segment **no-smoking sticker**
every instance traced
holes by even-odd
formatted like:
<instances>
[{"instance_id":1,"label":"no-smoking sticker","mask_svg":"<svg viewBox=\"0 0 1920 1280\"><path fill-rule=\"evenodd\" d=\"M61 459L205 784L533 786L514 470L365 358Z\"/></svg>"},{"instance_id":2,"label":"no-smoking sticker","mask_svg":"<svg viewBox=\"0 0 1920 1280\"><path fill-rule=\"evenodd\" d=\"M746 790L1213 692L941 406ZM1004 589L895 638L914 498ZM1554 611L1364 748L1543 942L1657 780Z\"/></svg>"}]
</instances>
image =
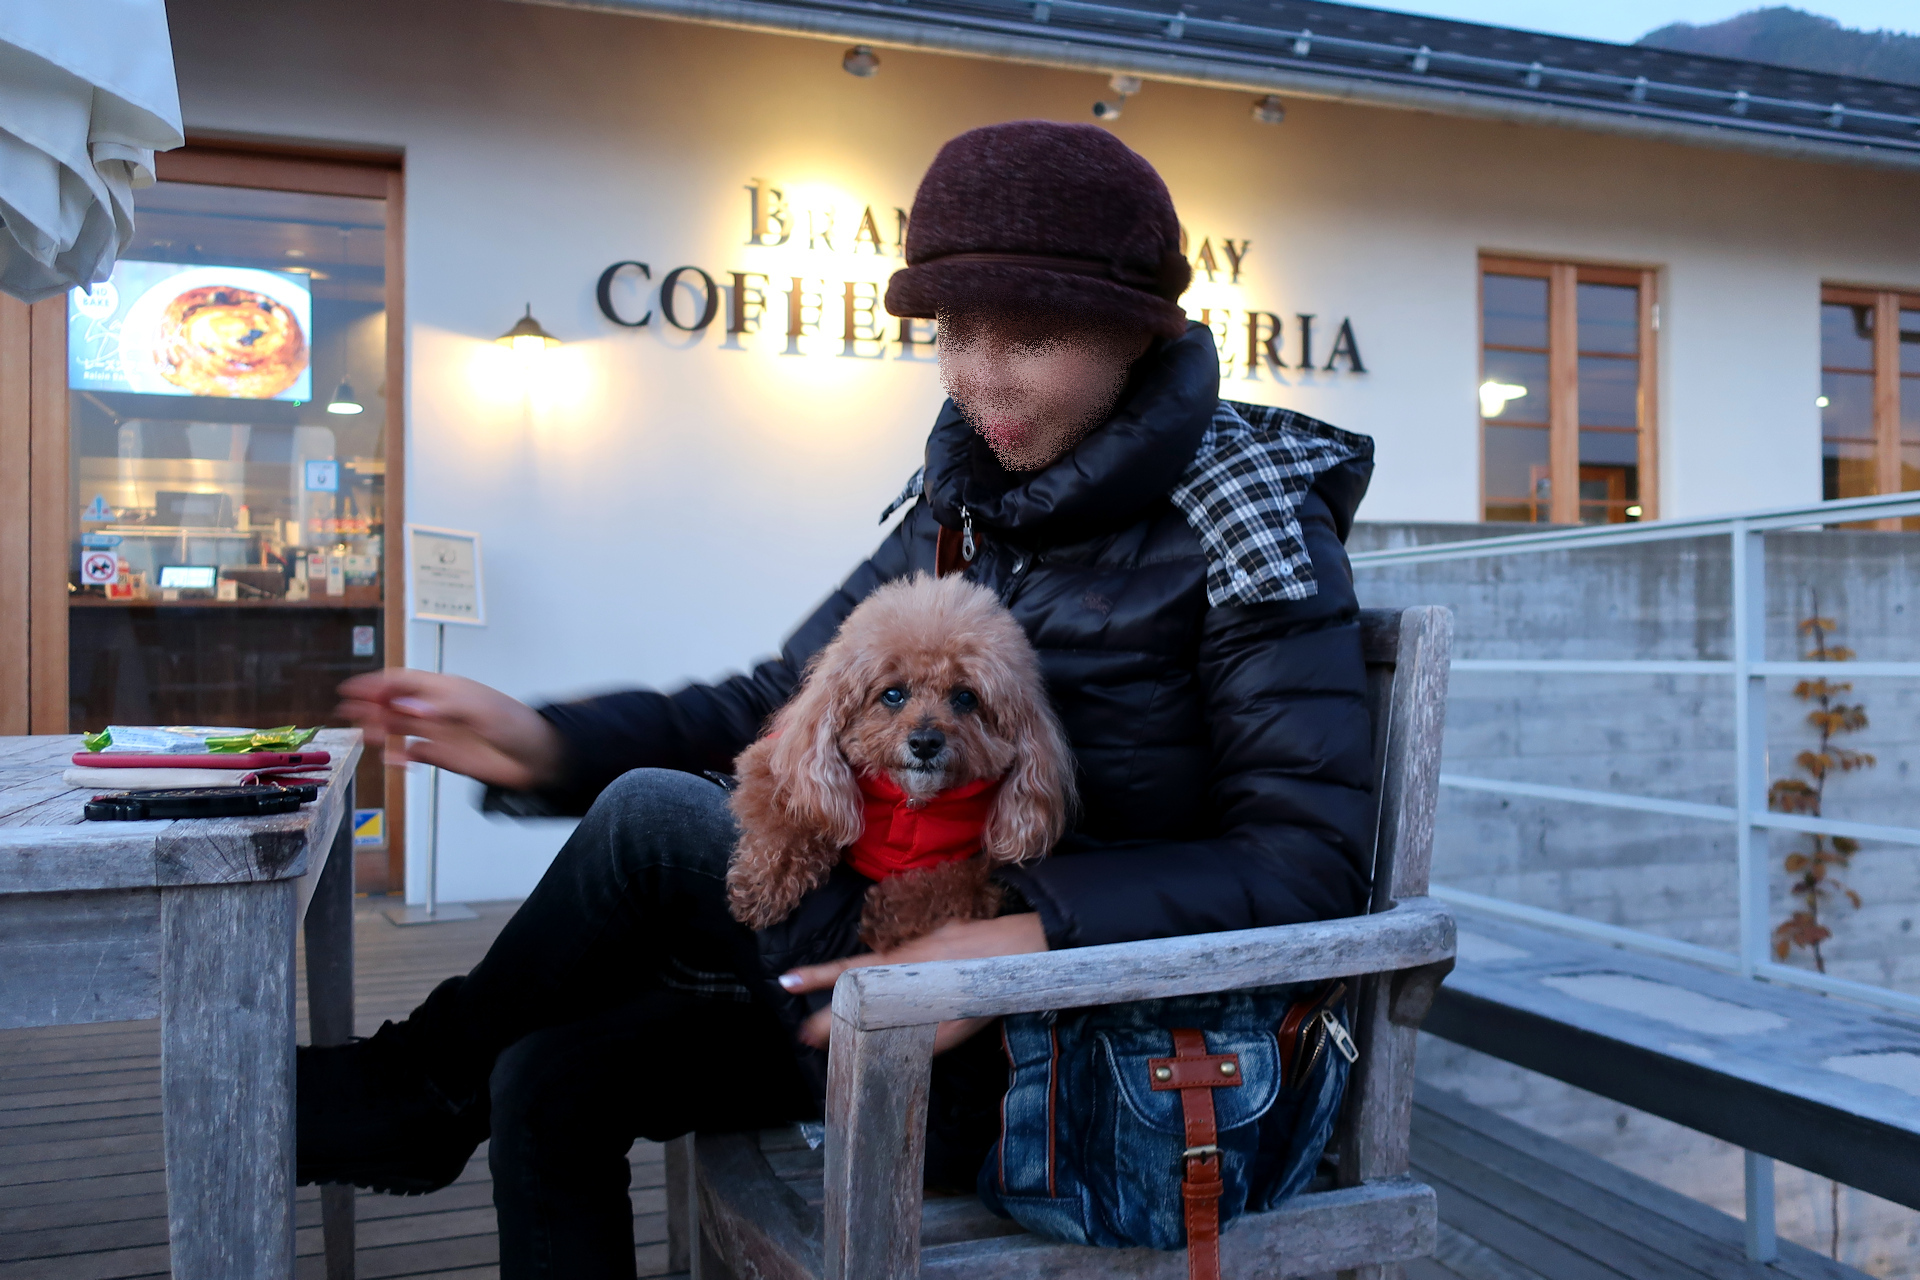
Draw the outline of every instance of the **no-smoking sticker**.
<instances>
[{"instance_id":1,"label":"no-smoking sticker","mask_svg":"<svg viewBox=\"0 0 1920 1280\"><path fill-rule=\"evenodd\" d=\"M118 577L118 563L116 554L110 551L88 551L81 558L81 581L88 585L109 585L115 583Z\"/></svg>"}]
</instances>

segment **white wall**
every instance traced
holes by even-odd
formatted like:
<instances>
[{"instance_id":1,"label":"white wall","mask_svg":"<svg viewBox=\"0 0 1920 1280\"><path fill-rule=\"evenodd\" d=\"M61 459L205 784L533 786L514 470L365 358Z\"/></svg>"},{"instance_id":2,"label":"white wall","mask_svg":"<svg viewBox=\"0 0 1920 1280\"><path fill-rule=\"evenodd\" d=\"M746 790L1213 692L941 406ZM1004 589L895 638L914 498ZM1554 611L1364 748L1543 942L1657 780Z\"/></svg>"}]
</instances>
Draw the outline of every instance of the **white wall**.
<instances>
[{"instance_id":1,"label":"white wall","mask_svg":"<svg viewBox=\"0 0 1920 1280\"><path fill-rule=\"evenodd\" d=\"M528 697L713 675L762 654L876 539L875 515L914 466L939 395L930 363L781 354L766 335L725 348L720 322L701 336L620 330L598 315L592 289L601 268L623 257L674 265L883 280L889 263L746 246L745 185L753 177L904 207L940 141L968 127L1015 117L1084 120L1105 84L1095 76L888 50L871 81L839 71L840 45L484 0L348 0L301 6L177 0L169 7L189 130L406 149L409 520L481 530L486 540L490 626L449 636L448 668ZM1920 178L1299 100L1278 129L1249 120L1247 95L1149 83L1114 131L1161 168L1193 234L1251 238L1245 286L1227 305L1317 314L1322 361L1339 318L1352 317L1369 371L1234 382L1228 394L1294 407L1377 438L1380 464L1365 518L1471 520L1478 515L1476 254L1491 249L1662 267L1662 511L1676 515L1818 498L1816 290L1823 279L1920 287L1920 256L1908 220ZM442 896L452 900L522 894L564 836L565 825L492 823L472 811L459 783L444 808ZM565 343L531 378L489 342L527 303ZM419 897L425 787L410 792L411 894ZM431 664L431 636L409 637L414 663Z\"/></svg>"}]
</instances>

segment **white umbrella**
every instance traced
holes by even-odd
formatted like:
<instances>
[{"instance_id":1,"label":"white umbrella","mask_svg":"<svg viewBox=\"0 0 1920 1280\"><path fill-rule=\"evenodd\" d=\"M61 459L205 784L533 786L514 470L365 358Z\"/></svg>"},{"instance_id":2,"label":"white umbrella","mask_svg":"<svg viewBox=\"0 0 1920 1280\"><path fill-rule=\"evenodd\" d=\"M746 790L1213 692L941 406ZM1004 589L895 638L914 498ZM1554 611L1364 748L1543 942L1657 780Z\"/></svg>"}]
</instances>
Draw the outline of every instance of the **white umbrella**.
<instances>
[{"instance_id":1,"label":"white umbrella","mask_svg":"<svg viewBox=\"0 0 1920 1280\"><path fill-rule=\"evenodd\" d=\"M133 231L132 190L153 183L153 152L180 146L184 140L163 0L0 0L0 289L28 303L107 278Z\"/></svg>"}]
</instances>

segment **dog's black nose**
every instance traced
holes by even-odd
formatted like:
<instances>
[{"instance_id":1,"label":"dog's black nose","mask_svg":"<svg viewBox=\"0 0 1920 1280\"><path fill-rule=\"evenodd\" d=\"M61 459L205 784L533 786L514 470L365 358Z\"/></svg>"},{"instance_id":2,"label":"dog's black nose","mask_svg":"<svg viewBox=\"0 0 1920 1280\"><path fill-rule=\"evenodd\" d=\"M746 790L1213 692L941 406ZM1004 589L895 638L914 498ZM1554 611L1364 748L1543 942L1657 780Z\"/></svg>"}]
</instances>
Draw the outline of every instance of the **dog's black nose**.
<instances>
[{"instance_id":1,"label":"dog's black nose","mask_svg":"<svg viewBox=\"0 0 1920 1280\"><path fill-rule=\"evenodd\" d=\"M918 760L925 761L933 759L943 750L946 740L944 733L936 728L917 729L907 738L907 744L911 752Z\"/></svg>"}]
</instances>

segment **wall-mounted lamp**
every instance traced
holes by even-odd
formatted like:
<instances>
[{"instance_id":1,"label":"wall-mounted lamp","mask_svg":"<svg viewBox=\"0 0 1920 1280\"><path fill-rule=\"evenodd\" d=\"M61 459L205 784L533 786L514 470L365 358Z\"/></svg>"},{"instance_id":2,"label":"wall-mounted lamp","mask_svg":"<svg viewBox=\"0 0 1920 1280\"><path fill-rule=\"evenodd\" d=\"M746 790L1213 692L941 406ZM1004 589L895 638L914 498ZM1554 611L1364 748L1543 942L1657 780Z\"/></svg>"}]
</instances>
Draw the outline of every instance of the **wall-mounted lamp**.
<instances>
[{"instance_id":1,"label":"wall-mounted lamp","mask_svg":"<svg viewBox=\"0 0 1920 1280\"><path fill-rule=\"evenodd\" d=\"M1092 112L1097 119L1112 121L1120 118L1126 99L1140 92L1142 84L1140 77L1115 73L1109 80L1109 86L1117 96L1115 101L1101 100L1093 104Z\"/></svg>"},{"instance_id":2,"label":"wall-mounted lamp","mask_svg":"<svg viewBox=\"0 0 1920 1280\"><path fill-rule=\"evenodd\" d=\"M1268 95L1254 101L1251 111L1252 119L1263 124L1276 125L1281 124L1285 118L1285 107L1281 99L1274 95Z\"/></svg>"},{"instance_id":3,"label":"wall-mounted lamp","mask_svg":"<svg viewBox=\"0 0 1920 1280\"><path fill-rule=\"evenodd\" d=\"M364 412L364 405L360 403L349 381L343 380L337 388L332 398L325 407L328 413L341 415L356 415Z\"/></svg>"},{"instance_id":4,"label":"wall-mounted lamp","mask_svg":"<svg viewBox=\"0 0 1920 1280\"><path fill-rule=\"evenodd\" d=\"M880 65L880 60L875 52L867 45L857 45L847 50L843 57L842 67L848 74L861 78L868 78L875 75Z\"/></svg>"},{"instance_id":5,"label":"wall-mounted lamp","mask_svg":"<svg viewBox=\"0 0 1920 1280\"><path fill-rule=\"evenodd\" d=\"M510 348L517 354L533 354L560 345L560 341L549 333L532 316L529 302L524 316L509 330L494 341Z\"/></svg>"}]
</instances>

